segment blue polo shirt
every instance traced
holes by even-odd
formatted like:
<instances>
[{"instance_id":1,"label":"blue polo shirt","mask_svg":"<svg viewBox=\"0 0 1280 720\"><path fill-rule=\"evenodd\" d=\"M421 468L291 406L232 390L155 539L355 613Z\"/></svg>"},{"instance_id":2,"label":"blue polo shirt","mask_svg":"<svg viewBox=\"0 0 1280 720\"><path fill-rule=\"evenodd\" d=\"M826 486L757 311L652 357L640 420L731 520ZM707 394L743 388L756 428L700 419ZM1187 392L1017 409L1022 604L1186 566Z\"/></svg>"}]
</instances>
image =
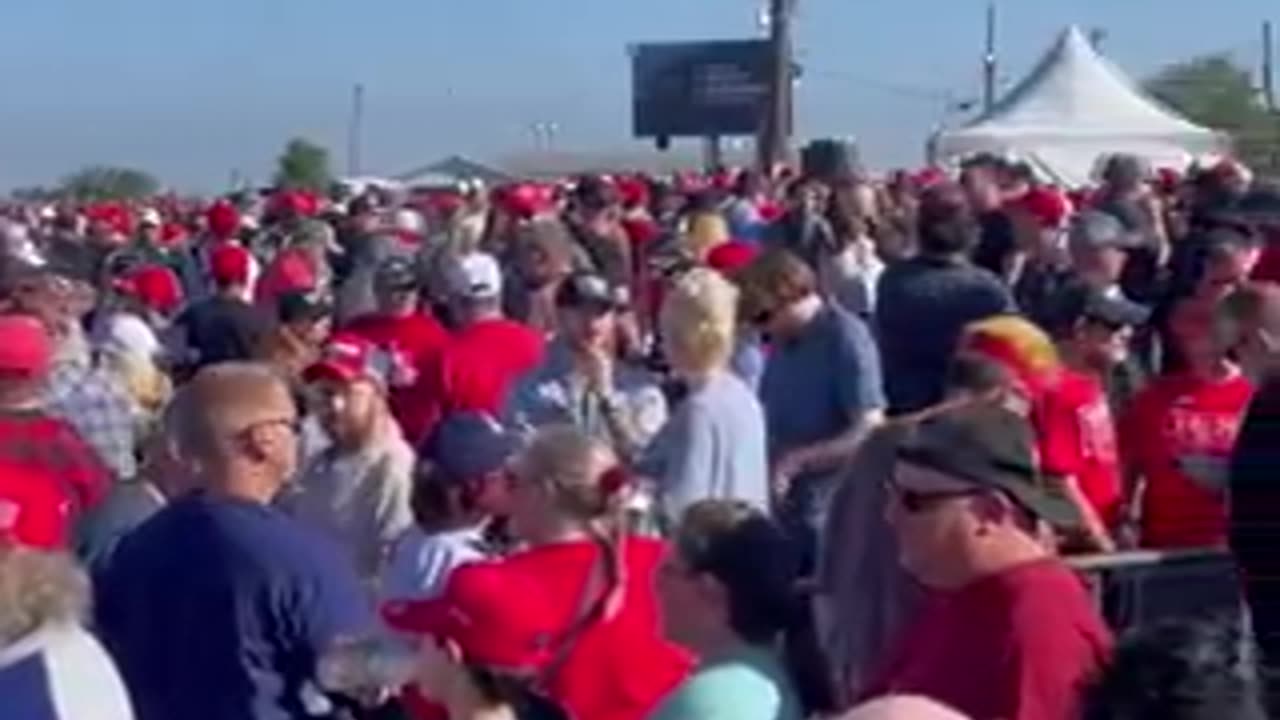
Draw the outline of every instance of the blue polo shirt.
<instances>
[{"instance_id":1,"label":"blue polo shirt","mask_svg":"<svg viewBox=\"0 0 1280 720\"><path fill-rule=\"evenodd\" d=\"M766 414L771 459L775 460L790 451L830 439L846 430L852 416L885 406L878 352L870 331L861 319L833 305L824 306L798 336L775 342L768 358L759 391Z\"/></svg>"},{"instance_id":2,"label":"blue polo shirt","mask_svg":"<svg viewBox=\"0 0 1280 720\"><path fill-rule=\"evenodd\" d=\"M342 553L273 507L198 493L170 504L123 540L96 581L98 631L117 662L134 701L138 720L277 720L304 717L303 690L314 676L317 656L338 636L360 634L374 627L372 613L357 579Z\"/></svg>"}]
</instances>

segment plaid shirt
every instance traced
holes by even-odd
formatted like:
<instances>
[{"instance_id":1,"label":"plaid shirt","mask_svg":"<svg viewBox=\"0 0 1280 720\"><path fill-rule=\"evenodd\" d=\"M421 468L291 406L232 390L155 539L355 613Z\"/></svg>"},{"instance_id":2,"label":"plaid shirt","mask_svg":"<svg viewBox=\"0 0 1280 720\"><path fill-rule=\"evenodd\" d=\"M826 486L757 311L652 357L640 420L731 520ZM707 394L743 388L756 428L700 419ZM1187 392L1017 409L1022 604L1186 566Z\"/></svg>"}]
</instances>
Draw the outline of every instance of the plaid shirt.
<instances>
[{"instance_id":1,"label":"plaid shirt","mask_svg":"<svg viewBox=\"0 0 1280 720\"><path fill-rule=\"evenodd\" d=\"M0 411L0 460L33 468L58 480L67 496L81 512L95 506L103 499L110 481L110 474L96 453L68 422L37 409Z\"/></svg>"},{"instance_id":2,"label":"plaid shirt","mask_svg":"<svg viewBox=\"0 0 1280 720\"><path fill-rule=\"evenodd\" d=\"M63 362L54 367L46 392L45 404L50 414L68 422L95 451L116 479L131 479L136 473L136 427L133 401L122 384L105 370L76 362Z\"/></svg>"}]
</instances>

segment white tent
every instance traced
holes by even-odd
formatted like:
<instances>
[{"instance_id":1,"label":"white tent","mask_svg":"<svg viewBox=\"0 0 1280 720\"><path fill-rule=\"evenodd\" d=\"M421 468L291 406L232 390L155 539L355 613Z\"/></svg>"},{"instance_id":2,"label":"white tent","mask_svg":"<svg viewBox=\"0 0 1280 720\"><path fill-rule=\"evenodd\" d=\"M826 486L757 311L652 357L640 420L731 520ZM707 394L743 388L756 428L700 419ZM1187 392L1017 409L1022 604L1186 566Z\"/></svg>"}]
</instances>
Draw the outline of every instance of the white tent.
<instances>
[{"instance_id":1,"label":"white tent","mask_svg":"<svg viewBox=\"0 0 1280 720\"><path fill-rule=\"evenodd\" d=\"M1155 166L1185 166L1196 156L1227 151L1229 143L1224 136L1191 123L1147 96L1121 69L1099 54L1078 28L1073 26L1066 29L1033 71L992 109L963 128L941 131L931 143L937 159L943 162L982 152L1013 156L1028 162L1046 178L1071 187L1088 184L1100 159L1108 154L1129 153L1145 158Z\"/></svg>"}]
</instances>

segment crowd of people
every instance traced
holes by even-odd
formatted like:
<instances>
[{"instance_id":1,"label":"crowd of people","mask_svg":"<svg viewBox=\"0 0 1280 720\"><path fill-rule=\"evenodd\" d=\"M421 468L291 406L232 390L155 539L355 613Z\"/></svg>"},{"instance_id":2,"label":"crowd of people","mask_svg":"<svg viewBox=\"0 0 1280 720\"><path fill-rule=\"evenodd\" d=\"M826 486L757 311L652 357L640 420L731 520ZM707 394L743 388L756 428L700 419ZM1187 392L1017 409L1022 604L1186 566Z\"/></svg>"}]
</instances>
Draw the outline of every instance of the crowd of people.
<instances>
[{"instance_id":1,"label":"crowd of people","mask_svg":"<svg viewBox=\"0 0 1280 720\"><path fill-rule=\"evenodd\" d=\"M1263 719L1272 665L1280 662L1280 576L1273 551L1280 528L1280 394L1280 194L1233 160L1173 172L1122 154L1107 159L1098 187L1063 189L1038 181L1029 165L996 157L878 179L725 170L660 178L624 175L416 192L266 190L201 201L167 196L132 202L7 204L0 211L0 715L16 720L349 719L799 720L823 716L890 720ZM1175 617L1116 634L1069 557L1137 549L1230 551L1241 571L1249 617Z\"/></svg>"}]
</instances>

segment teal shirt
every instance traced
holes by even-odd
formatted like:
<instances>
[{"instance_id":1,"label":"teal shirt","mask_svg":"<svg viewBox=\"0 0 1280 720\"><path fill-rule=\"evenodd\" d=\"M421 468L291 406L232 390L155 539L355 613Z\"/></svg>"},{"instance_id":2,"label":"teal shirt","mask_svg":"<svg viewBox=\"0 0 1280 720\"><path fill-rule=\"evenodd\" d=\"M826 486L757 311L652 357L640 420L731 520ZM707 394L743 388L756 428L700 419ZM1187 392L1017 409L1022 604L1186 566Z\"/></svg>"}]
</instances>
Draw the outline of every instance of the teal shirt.
<instances>
[{"instance_id":1,"label":"teal shirt","mask_svg":"<svg viewBox=\"0 0 1280 720\"><path fill-rule=\"evenodd\" d=\"M764 648L744 646L729 654L705 661L696 672L664 699L649 720L801 720L803 715L789 678L774 653Z\"/></svg>"}]
</instances>

